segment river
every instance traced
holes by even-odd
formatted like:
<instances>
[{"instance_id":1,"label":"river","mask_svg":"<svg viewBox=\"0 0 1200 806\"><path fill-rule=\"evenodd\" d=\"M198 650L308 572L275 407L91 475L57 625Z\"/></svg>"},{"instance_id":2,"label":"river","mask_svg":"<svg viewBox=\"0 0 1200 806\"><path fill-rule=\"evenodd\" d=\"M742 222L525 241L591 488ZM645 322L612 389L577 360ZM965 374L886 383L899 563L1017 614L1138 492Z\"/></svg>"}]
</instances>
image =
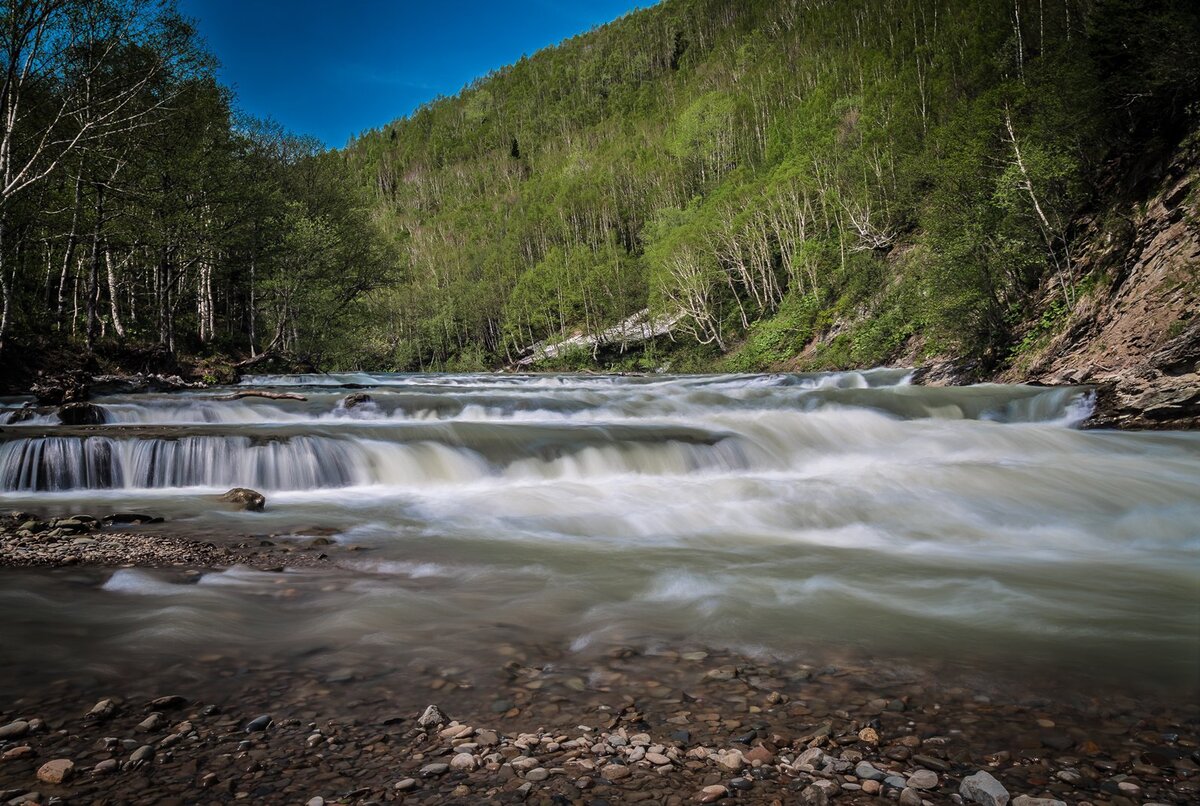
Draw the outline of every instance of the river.
<instances>
[{"instance_id":1,"label":"river","mask_svg":"<svg viewBox=\"0 0 1200 806\"><path fill-rule=\"evenodd\" d=\"M1193 691L1200 674L1200 433L1081 431L1090 402L1088 389L989 385L938 389L912 385L903 370L823 374L636 377L553 375L308 375L248 377L238 389L100 397L105 425L67 428L51 412L0 430L0 485L4 507L43 514L145 512L167 518L162 528L191 534L248 535L301 546L323 535L340 550L326 567L267 572L236 567L183 575L176 569L5 570L0 578L0 669L39 673L144 668L151 660L218 651L246 656L326 650L352 666L356 659L419 655L442 664L464 663L497 642L548 643L578 654L616 646L710 647L787 657L829 648L879 658L926 659L1027 676L1061 673ZM233 485L256 488L268 498L265 512L234 512L214 499ZM231 392L255 389L299 394L306 400L216 399ZM371 399L347 409L350 393L367 393Z\"/></svg>"}]
</instances>

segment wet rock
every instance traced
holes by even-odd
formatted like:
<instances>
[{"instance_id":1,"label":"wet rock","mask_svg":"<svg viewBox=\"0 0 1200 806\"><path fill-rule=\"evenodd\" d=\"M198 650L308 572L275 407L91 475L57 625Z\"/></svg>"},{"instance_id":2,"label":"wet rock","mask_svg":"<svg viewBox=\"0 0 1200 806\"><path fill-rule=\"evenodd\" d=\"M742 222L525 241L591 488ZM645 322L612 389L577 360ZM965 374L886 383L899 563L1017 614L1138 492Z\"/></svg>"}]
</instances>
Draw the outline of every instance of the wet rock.
<instances>
[{"instance_id":1,"label":"wet rock","mask_svg":"<svg viewBox=\"0 0 1200 806\"><path fill-rule=\"evenodd\" d=\"M603 767L600 772L603 778L614 782L622 780L628 777L631 773L630 768L624 765L614 764L610 764Z\"/></svg>"},{"instance_id":2,"label":"wet rock","mask_svg":"<svg viewBox=\"0 0 1200 806\"><path fill-rule=\"evenodd\" d=\"M950 764L944 760L931 756L918 754L912 756L912 761L926 768L940 772L948 772L950 769Z\"/></svg>"},{"instance_id":3,"label":"wet rock","mask_svg":"<svg viewBox=\"0 0 1200 806\"><path fill-rule=\"evenodd\" d=\"M469 753L463 752L455 755L450 762L450 768L455 770L468 772L474 770L477 766L475 758Z\"/></svg>"},{"instance_id":4,"label":"wet rock","mask_svg":"<svg viewBox=\"0 0 1200 806\"><path fill-rule=\"evenodd\" d=\"M546 780L550 774L548 770L542 767L537 767L526 773L525 780L535 782L540 782Z\"/></svg>"},{"instance_id":5,"label":"wet rock","mask_svg":"<svg viewBox=\"0 0 1200 806\"><path fill-rule=\"evenodd\" d=\"M152 524L162 523L164 519L160 517L138 513L114 513L104 516L101 520L105 525L114 526L119 526Z\"/></svg>"},{"instance_id":6,"label":"wet rock","mask_svg":"<svg viewBox=\"0 0 1200 806\"><path fill-rule=\"evenodd\" d=\"M1064 801L1051 798L1038 798L1025 795L1019 795L1011 801L1012 806L1068 806Z\"/></svg>"},{"instance_id":7,"label":"wet rock","mask_svg":"<svg viewBox=\"0 0 1200 806\"><path fill-rule=\"evenodd\" d=\"M362 405L374 402L372 396L366 393L357 392L348 395L342 400L343 409L350 410Z\"/></svg>"},{"instance_id":8,"label":"wet rock","mask_svg":"<svg viewBox=\"0 0 1200 806\"><path fill-rule=\"evenodd\" d=\"M932 789L937 787L938 783L938 775L932 771L926 770L917 770L911 774L905 782L906 787L917 789Z\"/></svg>"},{"instance_id":9,"label":"wet rock","mask_svg":"<svg viewBox=\"0 0 1200 806\"><path fill-rule=\"evenodd\" d=\"M922 806L922 798L920 792L913 788L906 788L901 791L899 798L900 806Z\"/></svg>"},{"instance_id":10,"label":"wet rock","mask_svg":"<svg viewBox=\"0 0 1200 806\"><path fill-rule=\"evenodd\" d=\"M410 790L416 787L417 783L416 779L412 778L404 778L394 784L393 789L401 792Z\"/></svg>"},{"instance_id":11,"label":"wet rock","mask_svg":"<svg viewBox=\"0 0 1200 806\"><path fill-rule=\"evenodd\" d=\"M83 402L72 402L60 407L58 411L59 420L63 425L74 426L98 425L106 423L106 418L102 409L94 404Z\"/></svg>"},{"instance_id":12,"label":"wet rock","mask_svg":"<svg viewBox=\"0 0 1200 806\"><path fill-rule=\"evenodd\" d=\"M1043 745L1052 749L1063 751L1067 750L1074 746L1075 742L1071 737L1063 733L1052 732L1043 734L1040 739Z\"/></svg>"},{"instance_id":13,"label":"wet rock","mask_svg":"<svg viewBox=\"0 0 1200 806\"><path fill-rule=\"evenodd\" d=\"M887 774L879 770L869 763L864 761L858 763L855 768L855 775L861 779L875 781L883 781L887 776Z\"/></svg>"},{"instance_id":14,"label":"wet rock","mask_svg":"<svg viewBox=\"0 0 1200 806\"><path fill-rule=\"evenodd\" d=\"M96 764L93 768L92 775L99 776L109 775L116 772L119 767L117 760L113 759L106 759Z\"/></svg>"},{"instance_id":15,"label":"wet rock","mask_svg":"<svg viewBox=\"0 0 1200 806\"><path fill-rule=\"evenodd\" d=\"M29 729L29 722L22 720L17 720L0 727L0 740L16 739L22 737L28 733Z\"/></svg>"},{"instance_id":16,"label":"wet rock","mask_svg":"<svg viewBox=\"0 0 1200 806\"><path fill-rule=\"evenodd\" d=\"M0 755L0 760L8 761L29 758L35 755L33 748L27 745L22 745L10 748Z\"/></svg>"},{"instance_id":17,"label":"wet rock","mask_svg":"<svg viewBox=\"0 0 1200 806\"><path fill-rule=\"evenodd\" d=\"M180 695L166 695L152 700L148 705L148 707L158 711L178 709L188 704L188 699Z\"/></svg>"},{"instance_id":18,"label":"wet rock","mask_svg":"<svg viewBox=\"0 0 1200 806\"><path fill-rule=\"evenodd\" d=\"M69 780L74 772L74 763L68 759L55 759L45 763L39 767L36 774L39 781L49 784L60 784Z\"/></svg>"},{"instance_id":19,"label":"wet rock","mask_svg":"<svg viewBox=\"0 0 1200 806\"><path fill-rule=\"evenodd\" d=\"M448 721L436 704L430 704L424 711L417 721L418 726L426 729L433 728Z\"/></svg>"},{"instance_id":20,"label":"wet rock","mask_svg":"<svg viewBox=\"0 0 1200 806\"><path fill-rule=\"evenodd\" d=\"M266 714L262 714L249 721L245 727L245 733L251 733L265 731L272 723L272 719L270 715Z\"/></svg>"},{"instance_id":21,"label":"wet rock","mask_svg":"<svg viewBox=\"0 0 1200 806\"><path fill-rule=\"evenodd\" d=\"M151 732L159 729L163 724L165 720L161 713L155 712L147 716L143 721L138 724L137 729L142 732Z\"/></svg>"},{"instance_id":22,"label":"wet rock","mask_svg":"<svg viewBox=\"0 0 1200 806\"><path fill-rule=\"evenodd\" d=\"M127 768L135 768L151 761L155 755L155 750L153 746L149 745L142 745L133 751L126 765Z\"/></svg>"},{"instance_id":23,"label":"wet rock","mask_svg":"<svg viewBox=\"0 0 1200 806\"><path fill-rule=\"evenodd\" d=\"M27 404L26 406L11 413L5 422L6 425L13 425L28 421L34 417L37 413L36 408Z\"/></svg>"},{"instance_id":24,"label":"wet rock","mask_svg":"<svg viewBox=\"0 0 1200 806\"><path fill-rule=\"evenodd\" d=\"M1000 782L989 773L981 770L963 779L960 785L959 792L965 800L987 806L1005 806L1009 800L1009 794Z\"/></svg>"},{"instance_id":25,"label":"wet rock","mask_svg":"<svg viewBox=\"0 0 1200 806\"><path fill-rule=\"evenodd\" d=\"M724 785L714 784L703 788L696 794L696 800L701 803L711 803L721 799L727 795L728 791Z\"/></svg>"},{"instance_id":26,"label":"wet rock","mask_svg":"<svg viewBox=\"0 0 1200 806\"><path fill-rule=\"evenodd\" d=\"M797 806L827 806L829 799L829 795L824 788L816 784L805 787L800 793L796 800Z\"/></svg>"},{"instance_id":27,"label":"wet rock","mask_svg":"<svg viewBox=\"0 0 1200 806\"><path fill-rule=\"evenodd\" d=\"M229 490L220 497L220 501L234 505L235 509L258 512L263 511L265 504L265 497L260 493L252 489L239 487Z\"/></svg>"},{"instance_id":28,"label":"wet rock","mask_svg":"<svg viewBox=\"0 0 1200 806\"><path fill-rule=\"evenodd\" d=\"M420 770L421 777L436 777L445 774L449 769L449 765L445 763L433 763L423 766Z\"/></svg>"},{"instance_id":29,"label":"wet rock","mask_svg":"<svg viewBox=\"0 0 1200 806\"><path fill-rule=\"evenodd\" d=\"M720 767L730 772L739 772L746 764L745 758L741 752L737 750L719 751L715 760Z\"/></svg>"}]
</instances>

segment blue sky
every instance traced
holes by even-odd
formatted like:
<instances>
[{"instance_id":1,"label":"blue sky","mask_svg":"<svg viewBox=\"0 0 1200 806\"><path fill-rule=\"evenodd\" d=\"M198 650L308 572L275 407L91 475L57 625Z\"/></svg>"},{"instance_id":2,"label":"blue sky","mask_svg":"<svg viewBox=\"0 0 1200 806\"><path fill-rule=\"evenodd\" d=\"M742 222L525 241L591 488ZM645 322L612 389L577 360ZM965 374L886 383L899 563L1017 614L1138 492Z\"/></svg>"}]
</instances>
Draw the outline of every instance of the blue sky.
<instances>
[{"instance_id":1,"label":"blue sky","mask_svg":"<svg viewBox=\"0 0 1200 806\"><path fill-rule=\"evenodd\" d=\"M238 108L254 116L272 118L294 133L313 135L332 147L342 147L353 134L386 124L438 95L451 95L478 76L652 2L648 0L452 0L425 2L374 0L178 0L182 13L196 20L202 39L221 62L220 79L235 89Z\"/></svg>"}]
</instances>

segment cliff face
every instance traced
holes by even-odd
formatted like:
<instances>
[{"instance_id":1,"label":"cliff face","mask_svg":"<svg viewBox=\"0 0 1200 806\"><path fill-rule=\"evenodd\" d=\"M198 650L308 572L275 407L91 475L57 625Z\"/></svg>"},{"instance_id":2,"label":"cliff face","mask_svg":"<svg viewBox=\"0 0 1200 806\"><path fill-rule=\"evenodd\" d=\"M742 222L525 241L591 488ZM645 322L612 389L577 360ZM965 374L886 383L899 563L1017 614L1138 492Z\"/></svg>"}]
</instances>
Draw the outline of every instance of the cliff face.
<instances>
[{"instance_id":1,"label":"cliff face","mask_svg":"<svg viewBox=\"0 0 1200 806\"><path fill-rule=\"evenodd\" d=\"M1099 386L1095 426L1180 428L1200 426L1200 147L1181 148L1160 177L1139 200L1114 203L1102 213L1077 221L1077 276L1094 279L1091 290L1079 299L1045 345L1020 357L998 380L1050 383L1087 383ZM1044 300L1049 304L1055 292L1047 288Z\"/></svg>"}]
</instances>

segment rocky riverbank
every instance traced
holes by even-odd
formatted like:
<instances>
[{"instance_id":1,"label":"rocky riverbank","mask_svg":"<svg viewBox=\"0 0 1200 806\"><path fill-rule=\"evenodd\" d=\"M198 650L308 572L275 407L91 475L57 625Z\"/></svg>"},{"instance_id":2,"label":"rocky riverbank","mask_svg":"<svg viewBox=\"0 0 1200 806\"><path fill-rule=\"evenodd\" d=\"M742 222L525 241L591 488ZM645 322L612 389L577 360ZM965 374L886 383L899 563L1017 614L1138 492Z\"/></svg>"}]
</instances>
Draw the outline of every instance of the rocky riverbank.
<instances>
[{"instance_id":1,"label":"rocky riverbank","mask_svg":"<svg viewBox=\"0 0 1200 806\"><path fill-rule=\"evenodd\" d=\"M321 565L327 562L332 541L322 535L308 536L301 541L275 542L270 536L252 537L247 536L225 537L165 532L161 525L163 519L148 515L124 513L97 518L87 515L40 518L19 511L0 517L0 568L43 567L137 567L152 568L175 567L208 568L242 565L264 570Z\"/></svg>"},{"instance_id":2,"label":"rocky riverbank","mask_svg":"<svg viewBox=\"0 0 1200 806\"><path fill-rule=\"evenodd\" d=\"M0 803L309 803L462 803L609 804L636 803L871 804L875 803L1049 806L1054 802L1103 804L1194 803L1200 794L1196 707L1171 701L1152 704L1108 692L1044 694L962 685L953 672L879 663L816 666L700 650L644 654L626 648L591 657L552 648L500 644L493 663L474 670L369 662L338 668L319 654L264 662L211 655L114 683L85 675L49 682L0 700Z\"/></svg>"}]
</instances>

